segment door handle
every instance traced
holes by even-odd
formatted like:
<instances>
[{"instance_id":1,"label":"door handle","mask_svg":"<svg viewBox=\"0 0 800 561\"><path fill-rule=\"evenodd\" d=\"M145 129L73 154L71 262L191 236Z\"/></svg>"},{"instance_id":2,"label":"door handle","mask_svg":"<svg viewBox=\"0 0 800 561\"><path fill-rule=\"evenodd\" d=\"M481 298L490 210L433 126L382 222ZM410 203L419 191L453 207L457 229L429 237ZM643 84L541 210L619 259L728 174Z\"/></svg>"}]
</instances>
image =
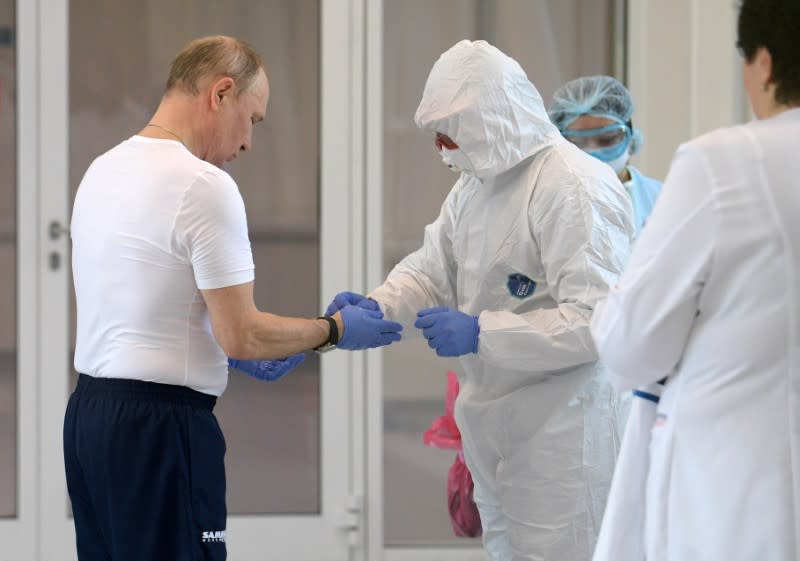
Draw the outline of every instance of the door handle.
<instances>
[{"instance_id":1,"label":"door handle","mask_svg":"<svg viewBox=\"0 0 800 561\"><path fill-rule=\"evenodd\" d=\"M59 239L61 236L66 235L68 236L70 232L69 228L65 226L58 220L53 219L49 224L48 229L49 238L54 241Z\"/></svg>"},{"instance_id":2,"label":"door handle","mask_svg":"<svg viewBox=\"0 0 800 561\"><path fill-rule=\"evenodd\" d=\"M53 219L48 226L48 236L51 241L58 241L63 236L69 236L70 231L68 227L64 226L59 220ZM62 256L60 252L55 250L49 252L48 261L48 266L51 271L57 271L61 269L62 263Z\"/></svg>"}]
</instances>

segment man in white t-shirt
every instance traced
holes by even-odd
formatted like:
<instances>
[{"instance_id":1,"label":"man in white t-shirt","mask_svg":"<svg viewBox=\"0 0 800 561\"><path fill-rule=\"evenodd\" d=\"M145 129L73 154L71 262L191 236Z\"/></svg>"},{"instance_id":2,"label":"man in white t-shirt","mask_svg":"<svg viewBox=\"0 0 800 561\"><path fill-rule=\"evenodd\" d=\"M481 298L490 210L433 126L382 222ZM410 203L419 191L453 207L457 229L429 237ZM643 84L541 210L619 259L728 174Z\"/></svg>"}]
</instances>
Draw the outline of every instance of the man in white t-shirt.
<instances>
[{"instance_id":1,"label":"man in white t-shirt","mask_svg":"<svg viewBox=\"0 0 800 561\"><path fill-rule=\"evenodd\" d=\"M85 174L77 193L72 217L73 271L77 302L77 334L75 366L81 377L67 407L64 431L65 465L76 530L79 561L117 560L134 561L186 561L226 559L224 439L212 411L227 382L228 357L236 357L239 368L259 378L286 371L299 361L296 353L335 346L353 350L385 345L399 339L400 324L383 320L381 311L350 306L329 317L310 319L282 317L257 310L253 298L254 269L244 205L236 183L220 166L250 148L253 125L264 118L270 89L261 59L249 45L231 37L215 36L192 41L174 60L161 105L142 131L96 159Z\"/></svg>"}]
</instances>

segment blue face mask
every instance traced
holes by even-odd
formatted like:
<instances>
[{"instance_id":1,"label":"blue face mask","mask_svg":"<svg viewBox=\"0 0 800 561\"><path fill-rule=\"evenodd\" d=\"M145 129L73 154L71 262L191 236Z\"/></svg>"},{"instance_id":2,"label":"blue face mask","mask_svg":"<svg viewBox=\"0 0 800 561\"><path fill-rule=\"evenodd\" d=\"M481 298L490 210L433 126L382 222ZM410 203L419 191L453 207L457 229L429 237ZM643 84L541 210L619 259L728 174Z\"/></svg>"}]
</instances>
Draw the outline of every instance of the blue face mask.
<instances>
[{"instance_id":1,"label":"blue face mask","mask_svg":"<svg viewBox=\"0 0 800 561\"><path fill-rule=\"evenodd\" d=\"M626 150L617 158L603 163L605 163L611 167L618 176L620 176L627 166L628 162L630 158L630 152Z\"/></svg>"},{"instance_id":2,"label":"blue face mask","mask_svg":"<svg viewBox=\"0 0 800 561\"><path fill-rule=\"evenodd\" d=\"M629 141L627 141L615 146L596 150L587 151L588 154L606 163L609 163L621 157L627 150L629 146Z\"/></svg>"}]
</instances>

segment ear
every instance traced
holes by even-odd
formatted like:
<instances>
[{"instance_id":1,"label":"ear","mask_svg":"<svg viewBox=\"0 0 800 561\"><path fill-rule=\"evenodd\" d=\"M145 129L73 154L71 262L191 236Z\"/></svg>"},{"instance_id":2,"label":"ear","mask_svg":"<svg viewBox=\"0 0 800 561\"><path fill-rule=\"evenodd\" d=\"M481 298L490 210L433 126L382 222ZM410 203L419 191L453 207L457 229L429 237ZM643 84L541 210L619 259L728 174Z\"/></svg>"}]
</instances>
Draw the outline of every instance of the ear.
<instances>
[{"instance_id":1,"label":"ear","mask_svg":"<svg viewBox=\"0 0 800 561\"><path fill-rule=\"evenodd\" d=\"M211 99L210 99L212 110L216 111L219 110L224 103L230 103L230 99L234 96L235 90L235 83L233 79L229 77L223 77L213 82L210 89Z\"/></svg>"},{"instance_id":2,"label":"ear","mask_svg":"<svg viewBox=\"0 0 800 561\"><path fill-rule=\"evenodd\" d=\"M770 52L764 47L759 47L755 54L754 59L755 68L758 70L759 81L765 91L772 80L773 61Z\"/></svg>"}]
</instances>

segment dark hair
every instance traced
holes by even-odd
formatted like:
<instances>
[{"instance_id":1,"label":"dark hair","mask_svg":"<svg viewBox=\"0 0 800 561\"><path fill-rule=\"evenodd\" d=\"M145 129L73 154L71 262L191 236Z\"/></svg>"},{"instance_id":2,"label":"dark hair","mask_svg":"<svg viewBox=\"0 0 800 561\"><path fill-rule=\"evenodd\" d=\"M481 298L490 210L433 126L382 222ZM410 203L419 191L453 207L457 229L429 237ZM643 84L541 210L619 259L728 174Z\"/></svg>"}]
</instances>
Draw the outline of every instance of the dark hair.
<instances>
[{"instance_id":1,"label":"dark hair","mask_svg":"<svg viewBox=\"0 0 800 561\"><path fill-rule=\"evenodd\" d=\"M167 92L177 87L192 95L199 93L198 84L204 78L209 77L214 78L226 76L233 78L236 84L235 89L237 94L248 89L254 82L259 70L263 68L263 62L261 58L251 46L242 40L225 36L211 36L195 40L186 45L173 61L166 87Z\"/></svg>"},{"instance_id":2,"label":"dark hair","mask_svg":"<svg viewBox=\"0 0 800 561\"><path fill-rule=\"evenodd\" d=\"M742 0L739 13L737 47L747 61L751 63L759 47L765 47L772 57L772 75L769 80L776 85L776 102L787 105L795 105L800 103L800 0Z\"/></svg>"}]
</instances>

